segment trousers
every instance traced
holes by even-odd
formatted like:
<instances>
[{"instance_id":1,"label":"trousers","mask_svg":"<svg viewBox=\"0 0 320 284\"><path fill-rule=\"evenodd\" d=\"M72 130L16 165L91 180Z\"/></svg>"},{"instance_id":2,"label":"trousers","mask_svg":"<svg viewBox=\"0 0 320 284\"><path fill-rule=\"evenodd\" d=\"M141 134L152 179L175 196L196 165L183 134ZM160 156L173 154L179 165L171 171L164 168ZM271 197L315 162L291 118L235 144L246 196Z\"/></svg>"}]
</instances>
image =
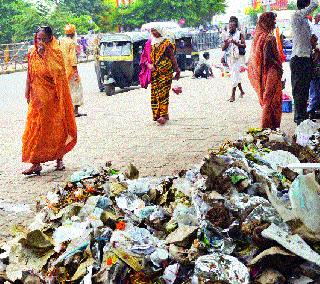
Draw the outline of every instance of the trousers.
<instances>
[{"instance_id":1,"label":"trousers","mask_svg":"<svg viewBox=\"0 0 320 284\"><path fill-rule=\"evenodd\" d=\"M311 78L311 71L312 63L311 58L303 57L298 57L296 56L291 59L290 65L291 71L292 93L294 101L294 120L298 125L302 122L308 118L307 108Z\"/></svg>"}]
</instances>

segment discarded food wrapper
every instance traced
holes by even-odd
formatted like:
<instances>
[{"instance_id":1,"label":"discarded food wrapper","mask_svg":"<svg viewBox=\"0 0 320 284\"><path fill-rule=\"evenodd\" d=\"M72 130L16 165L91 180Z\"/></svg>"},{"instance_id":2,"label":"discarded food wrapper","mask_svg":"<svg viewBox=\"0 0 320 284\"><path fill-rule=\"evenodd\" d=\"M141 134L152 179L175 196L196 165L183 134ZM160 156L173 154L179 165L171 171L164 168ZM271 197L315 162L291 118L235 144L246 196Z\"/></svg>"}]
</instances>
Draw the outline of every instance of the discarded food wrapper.
<instances>
[{"instance_id":1,"label":"discarded food wrapper","mask_svg":"<svg viewBox=\"0 0 320 284\"><path fill-rule=\"evenodd\" d=\"M199 278L203 280L218 281L224 281L231 284L249 284L250 278L248 268L237 259L233 256L227 255L211 254L213 255L208 255L202 256L198 258L195 264L195 275Z\"/></svg>"}]
</instances>

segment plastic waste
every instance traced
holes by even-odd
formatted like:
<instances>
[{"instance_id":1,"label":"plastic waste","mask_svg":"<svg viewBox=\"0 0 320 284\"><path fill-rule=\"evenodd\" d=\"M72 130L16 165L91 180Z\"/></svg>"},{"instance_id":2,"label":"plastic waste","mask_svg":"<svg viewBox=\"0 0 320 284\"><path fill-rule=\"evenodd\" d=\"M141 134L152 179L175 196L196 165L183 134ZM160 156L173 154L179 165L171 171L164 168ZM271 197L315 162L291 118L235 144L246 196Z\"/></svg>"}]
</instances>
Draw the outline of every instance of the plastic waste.
<instances>
[{"instance_id":1,"label":"plastic waste","mask_svg":"<svg viewBox=\"0 0 320 284\"><path fill-rule=\"evenodd\" d=\"M150 186L149 179L143 178L135 180L129 180L127 181L128 185L128 191L133 194L140 196L147 193L150 189Z\"/></svg>"},{"instance_id":2,"label":"plastic waste","mask_svg":"<svg viewBox=\"0 0 320 284\"><path fill-rule=\"evenodd\" d=\"M64 225L57 228L53 234L53 237L55 244L61 244L61 243L82 237L82 239L84 235L89 235L91 231L88 227L88 222L74 222L70 221Z\"/></svg>"},{"instance_id":3,"label":"plastic waste","mask_svg":"<svg viewBox=\"0 0 320 284\"><path fill-rule=\"evenodd\" d=\"M88 166L83 169L83 170L73 173L70 178L70 181L74 183L80 182L80 181L94 176L98 174L99 172L95 169L89 166Z\"/></svg>"},{"instance_id":4,"label":"plastic waste","mask_svg":"<svg viewBox=\"0 0 320 284\"><path fill-rule=\"evenodd\" d=\"M304 147L308 144L310 137L320 129L320 125L319 123L312 120L305 120L298 126L295 133L296 137L296 143Z\"/></svg>"},{"instance_id":5,"label":"plastic waste","mask_svg":"<svg viewBox=\"0 0 320 284\"><path fill-rule=\"evenodd\" d=\"M169 258L169 254L167 250L166 249L158 248L150 255L150 259L154 265L160 267L162 263L168 259Z\"/></svg>"},{"instance_id":6,"label":"plastic waste","mask_svg":"<svg viewBox=\"0 0 320 284\"><path fill-rule=\"evenodd\" d=\"M178 271L179 271L180 266L177 262L177 264L170 265L166 268L162 277L162 278L166 284L173 284L175 281L178 275Z\"/></svg>"},{"instance_id":7,"label":"plastic waste","mask_svg":"<svg viewBox=\"0 0 320 284\"><path fill-rule=\"evenodd\" d=\"M265 161L269 163L274 170L278 170L278 167L285 168L290 164L296 163L300 163L299 159L291 153L286 151L278 150L280 151L274 151L265 155L263 158ZM292 170L300 174L303 172L301 170L293 169Z\"/></svg>"},{"instance_id":8,"label":"plastic waste","mask_svg":"<svg viewBox=\"0 0 320 284\"><path fill-rule=\"evenodd\" d=\"M271 224L271 225L261 233L263 237L271 239L275 241L291 252L309 261L320 265L320 255L313 250L311 248L300 236L296 235L292 235L285 231L275 224Z\"/></svg>"},{"instance_id":9,"label":"plastic waste","mask_svg":"<svg viewBox=\"0 0 320 284\"><path fill-rule=\"evenodd\" d=\"M311 174L300 176L294 181L290 190L289 195L293 212L295 216L299 219L305 224L307 228L316 233L320 233L320 185L316 182L314 173Z\"/></svg>"},{"instance_id":10,"label":"plastic waste","mask_svg":"<svg viewBox=\"0 0 320 284\"><path fill-rule=\"evenodd\" d=\"M248 268L237 259L233 256L220 254L213 254L199 257L196 262L194 271L196 276L200 279L204 281L225 281L231 284L237 284L241 283L245 284L249 284L249 280L250 278Z\"/></svg>"},{"instance_id":11,"label":"plastic waste","mask_svg":"<svg viewBox=\"0 0 320 284\"><path fill-rule=\"evenodd\" d=\"M197 216L194 208L192 207L188 207L181 204L178 204L173 213L173 220L180 226L186 225L189 226L197 226L198 222Z\"/></svg>"}]
</instances>

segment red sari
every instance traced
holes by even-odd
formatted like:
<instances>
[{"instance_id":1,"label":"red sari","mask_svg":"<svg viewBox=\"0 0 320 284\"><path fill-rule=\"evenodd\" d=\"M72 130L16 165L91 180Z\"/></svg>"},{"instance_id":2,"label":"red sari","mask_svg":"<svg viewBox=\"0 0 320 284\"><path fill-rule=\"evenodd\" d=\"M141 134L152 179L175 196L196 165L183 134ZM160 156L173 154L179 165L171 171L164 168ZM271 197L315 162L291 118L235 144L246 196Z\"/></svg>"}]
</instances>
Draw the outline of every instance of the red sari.
<instances>
[{"instance_id":1,"label":"red sari","mask_svg":"<svg viewBox=\"0 0 320 284\"><path fill-rule=\"evenodd\" d=\"M249 79L252 85L259 97L259 101L262 108L262 116L261 127L275 129L280 127L282 112L282 84L281 80L283 72L281 58L277 46L277 42L275 36L272 34L274 17L271 13L263 13L261 16L257 25L252 47L250 61L249 60L248 73Z\"/></svg>"}]
</instances>

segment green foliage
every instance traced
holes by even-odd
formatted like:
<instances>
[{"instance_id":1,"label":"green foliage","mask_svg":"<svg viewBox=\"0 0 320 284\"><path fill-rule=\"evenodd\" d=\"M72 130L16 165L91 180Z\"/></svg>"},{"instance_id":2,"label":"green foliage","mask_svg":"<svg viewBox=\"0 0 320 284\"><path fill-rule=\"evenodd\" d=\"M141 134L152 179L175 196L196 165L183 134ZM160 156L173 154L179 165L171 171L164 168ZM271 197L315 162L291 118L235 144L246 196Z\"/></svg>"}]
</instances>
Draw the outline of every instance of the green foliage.
<instances>
[{"instance_id":1,"label":"green foliage","mask_svg":"<svg viewBox=\"0 0 320 284\"><path fill-rule=\"evenodd\" d=\"M116 0L41 0L29 2L31 0L0 0L0 43L7 43L15 41L23 41L32 39L36 27L43 25L51 25L56 35L62 35L64 26L68 23L72 23L76 25L78 34L85 34L91 29L97 31L106 32L115 29L117 25L122 25L128 29L137 28L146 22L172 20L178 21L181 18L185 18L187 26L194 26L210 22L213 15L223 12L226 5L224 0L164 0L160 1L156 0L136 0L131 6L118 8L115 6Z\"/></svg>"},{"instance_id":2,"label":"green foliage","mask_svg":"<svg viewBox=\"0 0 320 284\"><path fill-rule=\"evenodd\" d=\"M7 0L0 0L0 16L1 14L0 21L0 40L2 43L5 42L9 42L12 40L12 36L14 32L13 23L14 23L13 18L21 13L18 11L26 4L22 1L18 1L14 0L13 1Z\"/></svg>"},{"instance_id":3,"label":"green foliage","mask_svg":"<svg viewBox=\"0 0 320 284\"><path fill-rule=\"evenodd\" d=\"M120 25L124 26L127 28L134 28L139 27L144 23L154 21L177 20L184 18L188 26L194 26L210 22L213 15L223 12L226 5L224 0L166 0L159 1L155 0L136 0L131 6L119 8L116 12L115 17L115 22Z\"/></svg>"},{"instance_id":4,"label":"green foliage","mask_svg":"<svg viewBox=\"0 0 320 284\"><path fill-rule=\"evenodd\" d=\"M250 17L250 21L252 25L256 25L258 21L258 15L264 12L263 7L261 6L258 8L248 7L245 12L245 14L249 16Z\"/></svg>"},{"instance_id":5,"label":"green foliage","mask_svg":"<svg viewBox=\"0 0 320 284\"><path fill-rule=\"evenodd\" d=\"M33 34L36 29L40 24L44 22L44 19L42 15L38 12L36 8L31 6L28 6L23 9L24 13L22 15L21 13L16 15L12 17L12 23L13 21L12 28L13 33L12 37L12 41L17 42L28 40L30 40L33 38Z\"/></svg>"},{"instance_id":6,"label":"green foliage","mask_svg":"<svg viewBox=\"0 0 320 284\"><path fill-rule=\"evenodd\" d=\"M297 8L296 1L290 1L288 4L288 10L296 10Z\"/></svg>"}]
</instances>

